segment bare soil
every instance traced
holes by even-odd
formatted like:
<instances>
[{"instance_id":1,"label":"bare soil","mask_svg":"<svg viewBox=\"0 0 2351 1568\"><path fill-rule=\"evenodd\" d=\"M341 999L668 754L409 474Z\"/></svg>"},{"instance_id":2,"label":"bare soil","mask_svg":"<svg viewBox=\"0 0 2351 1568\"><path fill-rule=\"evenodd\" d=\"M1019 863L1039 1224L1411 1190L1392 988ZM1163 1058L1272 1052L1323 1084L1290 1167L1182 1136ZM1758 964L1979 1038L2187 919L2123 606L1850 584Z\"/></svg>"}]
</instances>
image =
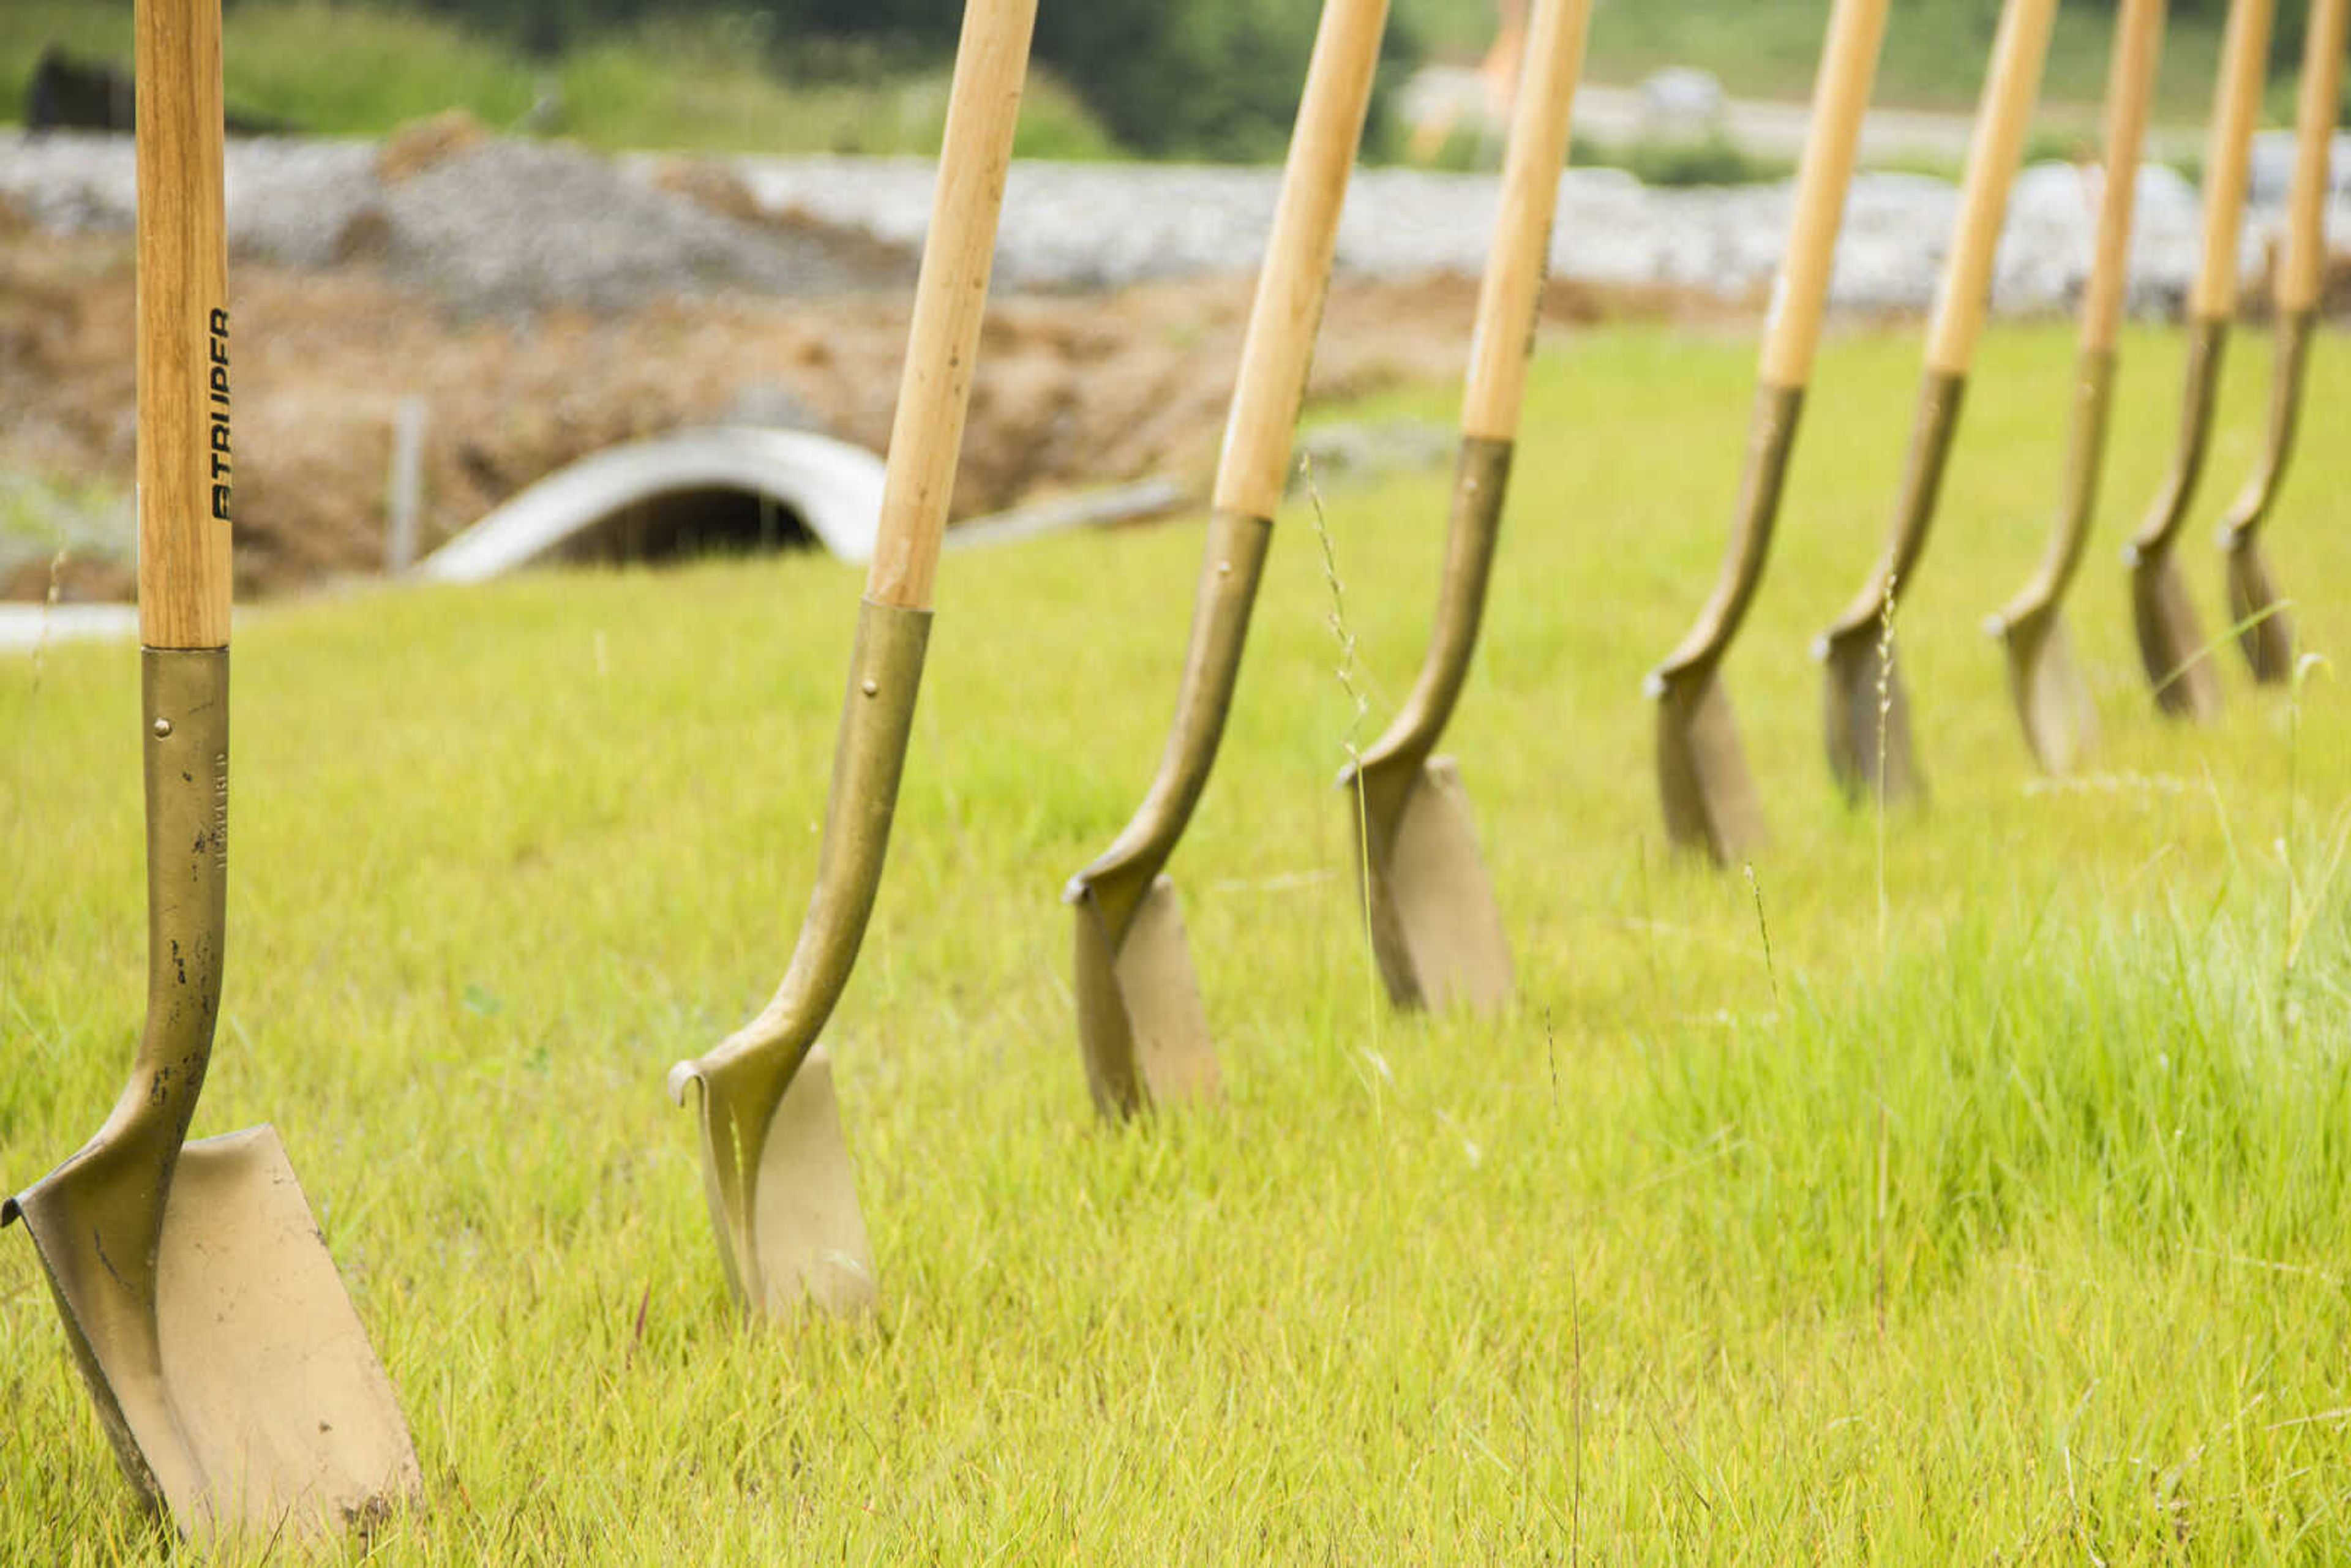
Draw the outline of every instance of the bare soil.
<instances>
[{"instance_id":1,"label":"bare soil","mask_svg":"<svg viewBox=\"0 0 2351 1568\"><path fill-rule=\"evenodd\" d=\"M420 394L430 407L423 543L429 549L549 472L613 444L704 422L784 416L880 451L888 438L910 304L905 290L795 298L679 297L613 312L554 309L528 319L458 318L425 289L393 281L362 259L327 273L237 267L232 278L237 388L237 572L242 593L277 595L381 569L393 418L402 398ZM1214 460L1251 292L1238 277L1102 296L1008 298L990 309L955 507L961 517L1059 490L1167 473L1199 481ZM29 473L52 483L128 492L134 462L133 268L128 238L44 236L0 211L0 472ZM1320 400L1357 397L1401 382L1458 375L1476 300L1474 282L1445 277L1410 284L1343 284L1333 293L1310 393ZM93 555L22 566L0 584L0 597L127 598L130 561ZM1577 324L1623 315L1721 317L1720 301L1555 284L1544 303L1547 321Z\"/></svg>"}]
</instances>

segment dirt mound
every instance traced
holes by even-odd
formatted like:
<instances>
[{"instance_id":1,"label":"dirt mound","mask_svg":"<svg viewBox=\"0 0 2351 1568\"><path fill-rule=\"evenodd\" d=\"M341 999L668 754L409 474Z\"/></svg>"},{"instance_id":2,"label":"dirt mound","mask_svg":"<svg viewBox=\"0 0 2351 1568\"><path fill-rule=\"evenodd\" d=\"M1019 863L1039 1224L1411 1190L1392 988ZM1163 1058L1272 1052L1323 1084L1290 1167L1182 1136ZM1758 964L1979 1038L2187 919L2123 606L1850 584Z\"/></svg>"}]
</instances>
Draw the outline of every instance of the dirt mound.
<instances>
[{"instance_id":1,"label":"dirt mound","mask_svg":"<svg viewBox=\"0 0 2351 1568\"><path fill-rule=\"evenodd\" d=\"M453 318L429 291L357 271L325 276L239 266L233 278L239 460L237 574L243 593L282 593L381 569L394 415L404 396L423 396L429 409L423 545L429 549L540 476L612 444L695 423L758 418L815 426L880 452L888 441L910 307L904 291L813 300L671 298L607 315L571 308L509 321ZM955 504L967 517L1064 488L1169 473L1203 482L1215 458L1252 290L1248 279L1148 287L1112 296L1013 298L990 308ZM0 466L67 485L127 491L134 460L133 280L127 240L24 236L0 243ZM1322 400L1358 396L1402 382L1458 375L1477 294L1474 282L1441 277L1414 284L1343 285L1332 295L1311 392ZM1554 323L1678 309L1675 297L1553 285L1546 307ZM111 559L78 546L64 579L69 594L109 597L127 588L128 538ZM0 591L36 596L48 585L46 550ZM427 171L406 184L426 188L443 171Z\"/></svg>"}]
</instances>

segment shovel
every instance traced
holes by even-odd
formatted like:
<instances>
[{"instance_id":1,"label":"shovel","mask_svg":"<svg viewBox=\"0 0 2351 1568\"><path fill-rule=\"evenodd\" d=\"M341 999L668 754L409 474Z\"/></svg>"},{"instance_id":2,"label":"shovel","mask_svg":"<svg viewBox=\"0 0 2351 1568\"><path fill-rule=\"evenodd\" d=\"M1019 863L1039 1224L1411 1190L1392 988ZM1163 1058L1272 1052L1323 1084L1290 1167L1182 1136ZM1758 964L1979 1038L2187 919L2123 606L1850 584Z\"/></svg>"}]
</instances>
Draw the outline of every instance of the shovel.
<instances>
[{"instance_id":1,"label":"shovel","mask_svg":"<svg viewBox=\"0 0 2351 1568\"><path fill-rule=\"evenodd\" d=\"M843 1316L870 1309L877 1300L874 1272L825 1054L816 1043L850 977L878 891L924 665L938 556L964 433L999 218L1037 9L1036 0L967 0L935 197L891 443L879 531L856 634L813 894L789 969L772 1000L753 1021L705 1056L673 1068L667 1087L681 1105L698 1089L706 1197L727 1279L737 1300L756 1316L788 1318L805 1306Z\"/></svg>"},{"instance_id":2,"label":"shovel","mask_svg":"<svg viewBox=\"0 0 2351 1568\"><path fill-rule=\"evenodd\" d=\"M1929 336L1926 373L1888 547L1868 584L1814 645L1824 667L1827 750L1832 772L1850 802L1886 804L1924 797L1925 782L1915 759L1907 700L1896 663L1893 621L1898 593L1907 591L1927 547L1952 442L1961 415L1968 373L1987 312L1993 268L2012 184L2039 91L2056 8L2055 0L2007 0L1995 42L1963 186L1958 229Z\"/></svg>"},{"instance_id":3,"label":"shovel","mask_svg":"<svg viewBox=\"0 0 2351 1568\"><path fill-rule=\"evenodd\" d=\"M1760 802L1719 669L1761 583L1824 316L1838 238L1886 26L1889 0L1836 0L1813 98L1813 121L1799 178L1792 233L1766 329L1758 393L1731 541L1714 592L1678 649L1646 678L1646 693L1658 704L1656 767L1667 832L1675 846L1730 864L1753 852L1767 836Z\"/></svg>"},{"instance_id":4,"label":"shovel","mask_svg":"<svg viewBox=\"0 0 2351 1568\"><path fill-rule=\"evenodd\" d=\"M1405 706L1388 729L1341 778L1342 788L1360 791L1355 817L1358 874L1376 962L1392 1000L1398 1007L1501 1006L1514 985L1508 943L1458 771L1450 758L1432 756L1466 682L1487 594L1534 333L1592 0L1537 0L1504 174L1498 230L1479 306L1444 574L1430 651Z\"/></svg>"},{"instance_id":5,"label":"shovel","mask_svg":"<svg viewBox=\"0 0 2351 1568\"><path fill-rule=\"evenodd\" d=\"M1075 910L1075 987L1081 1042L1093 1099L1105 1116L1131 1116L1154 1105L1213 1097L1219 1084L1217 1061L1173 882L1163 873L1206 787L1235 690L1249 616L1280 503L1337 243L1338 224L1368 109L1387 11L1386 0L1325 0L1271 237L1254 303L1215 489L1213 515L1174 721L1157 771L1135 816L1103 854L1070 881L1062 896Z\"/></svg>"},{"instance_id":6,"label":"shovel","mask_svg":"<svg viewBox=\"0 0 2351 1568\"><path fill-rule=\"evenodd\" d=\"M2130 571L2134 622L2142 662L2162 713L2205 722L2217 717L2222 706L2221 687L2174 553L2205 466L2226 345L2237 302L2240 234L2250 174L2250 147L2260 107L2275 0L2233 0L2229 15L2216 106L2207 154L2203 251L2191 300L2188 362L2181 427L2173 468L2153 507L2124 554Z\"/></svg>"},{"instance_id":7,"label":"shovel","mask_svg":"<svg viewBox=\"0 0 2351 1568\"><path fill-rule=\"evenodd\" d=\"M2289 206L2288 232L2275 282L2276 328L2275 364L2268 444L2262 462L2221 525L2231 608L2240 644L2258 682L2273 685L2289 680L2294 660L2294 629L2260 546L2260 533L2283 487L2296 438L2311 346L2315 333L2326 253L2325 223L2333 131L2342 88L2346 32L2351 30L2351 0L2315 0L2309 17L2298 121L2298 152Z\"/></svg>"},{"instance_id":8,"label":"shovel","mask_svg":"<svg viewBox=\"0 0 2351 1568\"><path fill-rule=\"evenodd\" d=\"M2085 556L2095 512L2108 434L2119 331L2127 299L2130 248L2139 167L2165 33L2165 0L2126 0L2118 19L2108 89L2104 182L2095 258L2085 294L2064 498L2044 560L2032 581L1987 622L1987 632L2004 641L2010 687L2029 746L2046 774L2063 777L2095 743L2097 718L2087 688L2071 653L2061 608Z\"/></svg>"},{"instance_id":9,"label":"shovel","mask_svg":"<svg viewBox=\"0 0 2351 1568\"><path fill-rule=\"evenodd\" d=\"M220 21L217 0L141 0L137 9L140 587L149 908L148 1008L131 1078L99 1133L73 1157L0 1211L29 1230L107 1434L131 1484L192 1539L323 1533L369 1521L419 1493L421 1473L392 1391L344 1290L277 1132L268 1127L186 1143L210 1057L221 992L225 928L232 453L223 180Z\"/></svg>"}]
</instances>

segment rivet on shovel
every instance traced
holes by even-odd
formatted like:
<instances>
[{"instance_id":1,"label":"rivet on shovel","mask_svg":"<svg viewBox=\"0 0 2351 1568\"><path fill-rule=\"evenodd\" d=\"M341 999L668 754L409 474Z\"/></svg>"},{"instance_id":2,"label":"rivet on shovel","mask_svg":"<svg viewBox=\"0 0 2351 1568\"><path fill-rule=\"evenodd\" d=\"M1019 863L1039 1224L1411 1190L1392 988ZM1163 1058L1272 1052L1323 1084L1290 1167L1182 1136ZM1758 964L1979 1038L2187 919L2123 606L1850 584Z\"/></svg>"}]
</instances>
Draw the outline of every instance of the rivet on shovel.
<instances>
[{"instance_id":1,"label":"rivet on shovel","mask_svg":"<svg viewBox=\"0 0 2351 1568\"><path fill-rule=\"evenodd\" d=\"M1216 487L1215 503L1175 717L1156 774L1137 813L1108 850L1068 883L1062 897L1075 911L1074 969L1079 1032L1092 1098L1105 1116L1132 1116L1157 1105L1213 1096L1219 1082L1215 1053L1173 882L1163 873L1207 786L1237 684L1248 624L1287 474L1291 446L1336 248L1339 218L1365 121L1387 13L1386 0L1326 0L1252 313Z\"/></svg>"},{"instance_id":2,"label":"rivet on shovel","mask_svg":"<svg viewBox=\"0 0 2351 1568\"><path fill-rule=\"evenodd\" d=\"M2205 722L2219 717L2223 701L2218 673L2176 558L2176 546L2193 504L2206 462L2231 325L2237 307L2240 233L2250 178L2251 142L2260 112L2275 0L2233 0L2229 15L2206 163L2203 251L2190 301L2188 358L2180 432L2172 466L2162 491L2124 555L2129 568L2134 623L2143 665L2162 713Z\"/></svg>"},{"instance_id":3,"label":"rivet on shovel","mask_svg":"<svg viewBox=\"0 0 2351 1568\"><path fill-rule=\"evenodd\" d=\"M2287 235L2275 278L2276 354L2268 440L2262 462L2221 525L2231 611L2240 645L2258 682L2269 685L2288 681L2295 660L2293 623L2261 547L2261 534L2283 488L2297 436L2310 354L2316 329L2326 255L2325 211L2331 182L2330 158L2342 86L2347 32L2351 34L2351 0L2315 0L2309 14L2298 119L2297 156L2290 198Z\"/></svg>"},{"instance_id":4,"label":"rivet on shovel","mask_svg":"<svg viewBox=\"0 0 2351 1568\"><path fill-rule=\"evenodd\" d=\"M2116 371L2116 349L2128 291L2128 256L2135 215L2137 180L2163 45L2166 0L2126 0L2117 19L2108 89L2104 180L2095 261L2085 295L2064 499L2043 562L2032 580L1987 622L1987 632L2003 640L2011 696L2031 748L2045 772L2063 776L2095 742L2095 706L2070 650L2062 605L2085 554L2099 495Z\"/></svg>"},{"instance_id":5,"label":"rivet on shovel","mask_svg":"<svg viewBox=\"0 0 2351 1568\"><path fill-rule=\"evenodd\" d=\"M1761 584L1821 333L1836 247L1887 18L1888 0L1838 0L1830 21L1798 186L1792 231L1766 329L1759 385L1732 534L1717 586L1683 643L1647 679L1645 691L1658 705L1656 765L1666 825L1674 845L1727 865L1754 853L1767 836L1761 808L1721 675L1721 666Z\"/></svg>"},{"instance_id":6,"label":"rivet on shovel","mask_svg":"<svg viewBox=\"0 0 2351 1568\"><path fill-rule=\"evenodd\" d=\"M812 899L788 973L758 1019L705 1056L673 1068L668 1087L682 1104L698 1087L706 1197L727 1278L737 1300L758 1316L788 1317L806 1306L841 1315L871 1308L878 1297L872 1260L820 1035L849 979L878 893L923 671L935 572L967 408L998 222L1035 18L1037 0L969 0L965 14L931 223L893 434L880 528L857 632Z\"/></svg>"},{"instance_id":7,"label":"rivet on shovel","mask_svg":"<svg viewBox=\"0 0 2351 1568\"><path fill-rule=\"evenodd\" d=\"M1907 700L1896 650L1896 596L1910 590L1930 535L1951 447L1962 412L1967 378L1988 311L1993 268L2012 185L2040 89L2056 10L2056 0L2007 0L1994 44L1963 185L1958 227L1930 331L1917 418L1888 545L1868 584L1814 645L1824 667L1826 745L1832 773L1850 802L1886 805L1924 798L1926 784L1916 759Z\"/></svg>"},{"instance_id":8,"label":"rivet on shovel","mask_svg":"<svg viewBox=\"0 0 2351 1568\"><path fill-rule=\"evenodd\" d=\"M364 1523L416 1500L422 1480L408 1430L276 1132L268 1126L186 1144L213 1049L224 969L227 888L230 559L228 353L218 0L141 0L137 8L140 578L149 917L147 1016L131 1080L99 1133L66 1164L0 1208L0 1223L25 1221L64 1318L70 1343L126 1476L187 1535L202 1539L321 1535Z\"/></svg>"},{"instance_id":9,"label":"rivet on shovel","mask_svg":"<svg viewBox=\"0 0 2351 1568\"><path fill-rule=\"evenodd\" d=\"M1479 308L1442 590L1431 647L1414 689L1390 727L1341 779L1353 803L1358 871L1374 955L1390 997L1397 1006L1501 1006L1514 985L1508 942L1459 777L1450 758L1432 756L1466 682L1488 591L1541 298L1575 89L1582 68L1592 0L1537 0L1502 182L1502 204Z\"/></svg>"}]
</instances>

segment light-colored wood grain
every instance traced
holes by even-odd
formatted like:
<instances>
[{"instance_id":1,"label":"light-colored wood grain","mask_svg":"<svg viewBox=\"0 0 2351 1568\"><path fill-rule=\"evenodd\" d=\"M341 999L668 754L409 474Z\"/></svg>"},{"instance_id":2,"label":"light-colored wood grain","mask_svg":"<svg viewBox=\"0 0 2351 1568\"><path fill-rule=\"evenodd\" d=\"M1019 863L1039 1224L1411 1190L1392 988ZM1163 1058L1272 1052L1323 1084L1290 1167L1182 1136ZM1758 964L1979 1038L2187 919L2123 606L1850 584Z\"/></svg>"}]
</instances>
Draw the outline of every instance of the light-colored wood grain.
<instances>
[{"instance_id":1,"label":"light-colored wood grain","mask_svg":"<svg viewBox=\"0 0 2351 1568\"><path fill-rule=\"evenodd\" d=\"M1492 249L1481 287L1465 402L1463 431L1469 437L1507 443L1515 439L1519 428L1530 356L1548 264L1562 168L1566 158L1575 89L1582 75L1593 0L1536 0L1501 184L1500 204Z\"/></svg>"},{"instance_id":2,"label":"light-colored wood grain","mask_svg":"<svg viewBox=\"0 0 2351 1568\"><path fill-rule=\"evenodd\" d=\"M1887 20L1888 0L1836 0L1813 100L1813 120L1801 167L1790 244L1774 291L1765 330L1761 373L1765 385L1780 391L1797 391L1809 383L1826 306L1843 216L1856 162L1862 127L1874 85Z\"/></svg>"},{"instance_id":3,"label":"light-colored wood grain","mask_svg":"<svg viewBox=\"0 0 2351 1568\"><path fill-rule=\"evenodd\" d=\"M2056 10L2056 0L2007 0L1998 29L1964 177L1958 225L1929 333L1927 361L1929 370L1946 375L1966 375L1989 310L1992 275L2011 191L2040 91Z\"/></svg>"},{"instance_id":4,"label":"light-colored wood grain","mask_svg":"<svg viewBox=\"0 0 2351 1568\"><path fill-rule=\"evenodd\" d=\"M919 611L930 608L970 398L998 226L1035 22L1038 0L967 0L929 227L891 442L881 518L866 594L876 604Z\"/></svg>"},{"instance_id":5,"label":"light-colored wood grain","mask_svg":"<svg viewBox=\"0 0 2351 1568\"><path fill-rule=\"evenodd\" d=\"M2266 59L2274 24L2274 0L2233 0L2227 23L2219 88L2204 165L2204 230L2202 256L2190 300L2191 314L2204 321L2229 320L2235 313L2240 280L2240 238L2250 179L2251 141L2258 123L2265 79Z\"/></svg>"},{"instance_id":6,"label":"light-colored wood grain","mask_svg":"<svg viewBox=\"0 0 2351 1568\"><path fill-rule=\"evenodd\" d=\"M1215 504L1219 509L1261 517L1272 517L1284 495L1293 440L1327 293L1343 204L1365 120L1388 10L1386 0L1325 0L1287 163L1279 206L1254 301L1215 487Z\"/></svg>"},{"instance_id":7,"label":"light-colored wood grain","mask_svg":"<svg viewBox=\"0 0 2351 1568\"><path fill-rule=\"evenodd\" d=\"M2297 125L2297 157L2290 198L2288 233L2277 279L2277 304L2282 313L2297 314L2317 308L2323 287L2326 250L2325 223L2333 134L2341 99L2346 45L2351 45L2351 0L2314 0L2308 25Z\"/></svg>"},{"instance_id":8,"label":"light-colored wood grain","mask_svg":"<svg viewBox=\"0 0 2351 1568\"><path fill-rule=\"evenodd\" d=\"M138 309L137 334L139 589L142 641L150 647L188 650L227 646L232 591L232 494L235 480L224 194L224 120L219 0L139 0L136 12Z\"/></svg>"},{"instance_id":9,"label":"light-colored wood grain","mask_svg":"<svg viewBox=\"0 0 2351 1568\"><path fill-rule=\"evenodd\" d=\"M2116 348L2128 298L2130 246L2135 225L2137 181L2165 40L2167 0L2125 0L2118 16L2109 78L2105 132L2104 184L2094 260L2084 301L2083 346L2089 352L2108 353Z\"/></svg>"}]
</instances>

